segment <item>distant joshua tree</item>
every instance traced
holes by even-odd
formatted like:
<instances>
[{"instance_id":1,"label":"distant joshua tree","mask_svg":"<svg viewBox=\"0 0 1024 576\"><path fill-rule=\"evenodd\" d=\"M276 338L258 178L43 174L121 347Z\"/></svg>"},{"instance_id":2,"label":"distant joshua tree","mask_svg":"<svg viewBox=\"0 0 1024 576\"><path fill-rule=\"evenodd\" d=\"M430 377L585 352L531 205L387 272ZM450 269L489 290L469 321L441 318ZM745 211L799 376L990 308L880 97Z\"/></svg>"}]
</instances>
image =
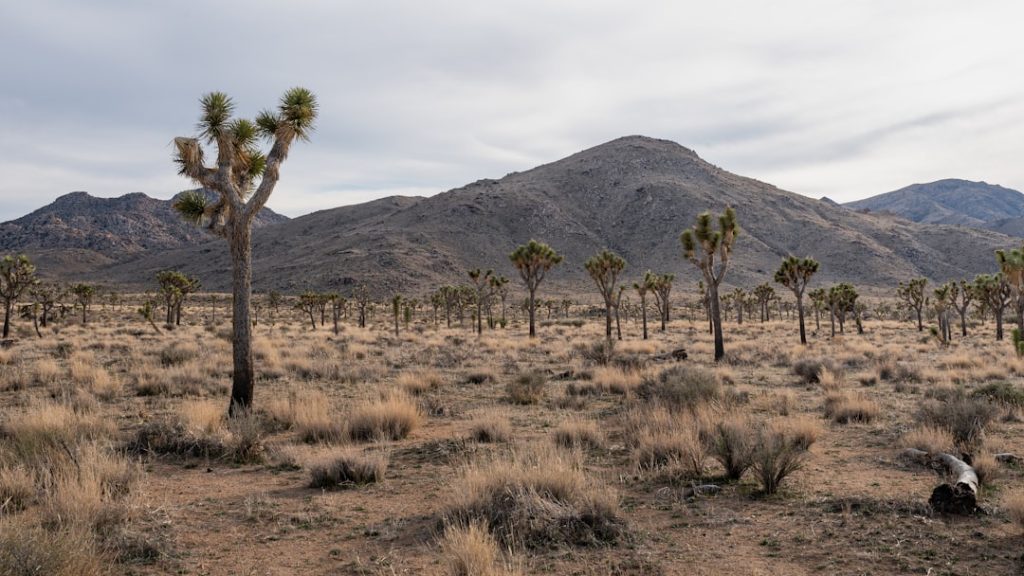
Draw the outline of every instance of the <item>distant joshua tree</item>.
<instances>
[{"instance_id":1,"label":"distant joshua tree","mask_svg":"<svg viewBox=\"0 0 1024 576\"><path fill-rule=\"evenodd\" d=\"M183 305L189 294L199 291L200 283L198 279L177 271L169 270L159 272L156 277L161 293L164 297L166 310L166 325L180 325Z\"/></svg>"},{"instance_id":2,"label":"distant joshua tree","mask_svg":"<svg viewBox=\"0 0 1024 576\"><path fill-rule=\"evenodd\" d=\"M29 288L29 294L37 310L37 314L39 323L44 328L48 326L54 309L66 295L65 289L60 284L49 282L40 282Z\"/></svg>"},{"instance_id":3,"label":"distant joshua tree","mask_svg":"<svg viewBox=\"0 0 1024 576\"><path fill-rule=\"evenodd\" d=\"M718 220L718 231L712 229L712 215L706 212L698 216L694 227L683 232L680 238L683 246L685 257L701 271L710 299L710 305L714 327L715 361L721 360L724 356L724 345L719 295L719 287L727 271L733 247L739 232L735 210L728 206Z\"/></svg>"},{"instance_id":4,"label":"distant joshua tree","mask_svg":"<svg viewBox=\"0 0 1024 576\"><path fill-rule=\"evenodd\" d=\"M805 326L805 319L803 301L804 292L812 276L818 271L819 263L809 257L801 259L794 256L790 256L783 260L774 277L775 281L790 289L796 298L799 322L800 340L803 345L807 345Z\"/></svg>"},{"instance_id":5,"label":"distant joshua tree","mask_svg":"<svg viewBox=\"0 0 1024 576\"><path fill-rule=\"evenodd\" d=\"M984 302L993 313L996 324L996 339L1000 341L1004 338L1003 320L1005 311L1011 300L1012 292L1010 285L1001 273L996 275L983 274L976 277L974 281L974 290L978 300Z\"/></svg>"},{"instance_id":6,"label":"distant joshua tree","mask_svg":"<svg viewBox=\"0 0 1024 576\"><path fill-rule=\"evenodd\" d=\"M743 314L746 302L747 302L747 294L745 290L737 286L732 293L732 297L737 309L737 323L742 325L743 321Z\"/></svg>"},{"instance_id":7,"label":"distant joshua tree","mask_svg":"<svg viewBox=\"0 0 1024 576\"><path fill-rule=\"evenodd\" d=\"M955 286L955 284L947 283L933 290L933 305L939 327L931 329L943 346L948 345L951 340L951 332L949 316L949 311L952 305L951 292L951 286Z\"/></svg>"},{"instance_id":8,"label":"distant joshua tree","mask_svg":"<svg viewBox=\"0 0 1024 576\"><path fill-rule=\"evenodd\" d=\"M400 311L403 300L400 295L395 295L391 300L394 324L394 328L396 339L399 335L399 321Z\"/></svg>"},{"instance_id":9,"label":"distant joshua tree","mask_svg":"<svg viewBox=\"0 0 1024 576\"><path fill-rule=\"evenodd\" d=\"M200 137L178 137L174 141L179 172L217 196L211 203L204 191L185 193L174 206L188 221L207 224L208 229L226 239L229 245L233 271L232 285L233 297L233 378L229 415L234 416L251 411L255 376L251 319L251 246L252 224L269 199L279 179L281 166L296 140L308 140L318 112L318 104L313 93L303 88L292 88L283 95L276 111L262 111L255 120L233 119L234 103L225 93L213 92L201 97L202 115L199 123ZM207 167L201 140L217 146L217 158L215 167ZM264 154L257 145L261 137L272 142L269 153Z\"/></svg>"},{"instance_id":10,"label":"distant joshua tree","mask_svg":"<svg viewBox=\"0 0 1024 576\"><path fill-rule=\"evenodd\" d=\"M367 320L367 313L370 302L370 294L368 289L365 284L356 288L353 292L353 298L355 299L358 311L358 323L360 328L365 328Z\"/></svg>"},{"instance_id":11,"label":"distant joshua tree","mask_svg":"<svg viewBox=\"0 0 1024 576\"><path fill-rule=\"evenodd\" d=\"M927 298L925 292L925 287L927 283L927 279L922 277L913 279L906 283L900 282L897 291L897 296L899 300L903 302L907 309L916 313L918 331L923 331L923 309L927 303Z\"/></svg>"},{"instance_id":12,"label":"distant joshua tree","mask_svg":"<svg viewBox=\"0 0 1024 576\"><path fill-rule=\"evenodd\" d=\"M1024 247L1008 250L997 250L995 254L1002 275L1012 289L1015 307L1016 323L1019 329L1024 330Z\"/></svg>"},{"instance_id":13,"label":"distant joshua tree","mask_svg":"<svg viewBox=\"0 0 1024 576\"><path fill-rule=\"evenodd\" d=\"M473 283L474 294L474 298L476 309L476 330L478 335L482 335L482 310L485 305L491 285L490 281L493 275L493 270L482 271L479 267L468 272L469 277Z\"/></svg>"},{"instance_id":14,"label":"distant joshua tree","mask_svg":"<svg viewBox=\"0 0 1024 576\"><path fill-rule=\"evenodd\" d=\"M501 315L500 324L503 329L507 323L506 316L506 304L509 291L508 285L509 283L509 279L502 275L500 276L491 276L490 282L491 288L491 293L498 296L501 304Z\"/></svg>"},{"instance_id":15,"label":"distant joshua tree","mask_svg":"<svg viewBox=\"0 0 1024 576\"><path fill-rule=\"evenodd\" d=\"M633 287L640 299L640 303L642 324L642 332L644 341L648 339L647 316L647 294L652 288L646 280L652 274L649 270L645 275L644 279L639 282L634 282Z\"/></svg>"},{"instance_id":16,"label":"distant joshua tree","mask_svg":"<svg viewBox=\"0 0 1024 576\"><path fill-rule=\"evenodd\" d=\"M828 292L827 301L832 319L832 336L835 337L835 322L839 322L839 330L841 334L845 332L845 321L848 314L855 313L857 301L859 295L854 287L848 283L841 283L831 287Z\"/></svg>"},{"instance_id":17,"label":"distant joshua tree","mask_svg":"<svg viewBox=\"0 0 1024 576\"><path fill-rule=\"evenodd\" d=\"M974 285L964 280L957 282L950 282L951 302L952 306L957 312L959 316L962 337L967 337L967 326L966 317L971 303L975 300L976 296Z\"/></svg>"},{"instance_id":18,"label":"distant joshua tree","mask_svg":"<svg viewBox=\"0 0 1024 576\"><path fill-rule=\"evenodd\" d=\"M811 300L815 313L816 330L820 330L820 318L821 312L825 309L827 301L827 291L823 288L819 288L814 290L813 290L808 294Z\"/></svg>"},{"instance_id":19,"label":"distant joshua tree","mask_svg":"<svg viewBox=\"0 0 1024 576\"><path fill-rule=\"evenodd\" d=\"M36 276L36 268L26 255L12 256L8 255L0 259L0 298L4 303L4 320L2 334L4 339L9 338L11 317L16 303L26 290L38 283Z\"/></svg>"},{"instance_id":20,"label":"distant joshua tree","mask_svg":"<svg viewBox=\"0 0 1024 576\"><path fill-rule=\"evenodd\" d=\"M295 307L304 313L309 317L311 323L311 327L314 332L317 328L316 318L315 314L319 310L324 299L324 295L318 293L311 290L307 290L299 295Z\"/></svg>"},{"instance_id":21,"label":"distant joshua tree","mask_svg":"<svg viewBox=\"0 0 1024 576\"><path fill-rule=\"evenodd\" d=\"M99 290L95 286L87 284L76 284L71 287L70 291L75 297L77 305L81 308L82 314L82 321L83 325L87 325L88 321L88 312L94 298Z\"/></svg>"},{"instance_id":22,"label":"distant joshua tree","mask_svg":"<svg viewBox=\"0 0 1024 576\"><path fill-rule=\"evenodd\" d=\"M528 293L529 332L530 337L536 337L535 313L536 309L536 291L550 269L563 261L563 257L546 244L531 240L526 244L519 246L510 255L510 260L517 269L526 286Z\"/></svg>"},{"instance_id":23,"label":"distant joshua tree","mask_svg":"<svg viewBox=\"0 0 1024 576\"><path fill-rule=\"evenodd\" d=\"M649 271L645 274L644 282L655 296L655 303L659 313L661 328L661 332L665 332L667 324L670 320L670 296L674 280L674 274L654 274Z\"/></svg>"},{"instance_id":24,"label":"distant joshua tree","mask_svg":"<svg viewBox=\"0 0 1024 576\"><path fill-rule=\"evenodd\" d=\"M613 310L616 306L617 278L626 266L626 261L615 253L607 250L602 251L585 262L585 268L597 286L605 305L606 325L606 339L610 341L612 337L612 330Z\"/></svg>"}]
</instances>

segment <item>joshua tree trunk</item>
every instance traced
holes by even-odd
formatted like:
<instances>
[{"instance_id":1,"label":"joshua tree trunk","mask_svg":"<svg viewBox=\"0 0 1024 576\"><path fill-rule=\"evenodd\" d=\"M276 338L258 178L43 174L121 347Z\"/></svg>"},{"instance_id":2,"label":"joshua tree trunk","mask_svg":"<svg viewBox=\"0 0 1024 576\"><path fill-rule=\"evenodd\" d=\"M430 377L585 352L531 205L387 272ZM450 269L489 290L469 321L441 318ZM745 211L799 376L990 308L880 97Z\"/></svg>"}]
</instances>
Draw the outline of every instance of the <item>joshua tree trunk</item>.
<instances>
[{"instance_id":1,"label":"joshua tree trunk","mask_svg":"<svg viewBox=\"0 0 1024 576\"><path fill-rule=\"evenodd\" d=\"M807 343L806 337L805 326L804 309L802 301L802 295L799 295L797 299L797 309L798 313L799 323L800 336L801 344L806 345Z\"/></svg>"},{"instance_id":2,"label":"joshua tree trunk","mask_svg":"<svg viewBox=\"0 0 1024 576\"><path fill-rule=\"evenodd\" d=\"M620 342L622 339L622 334L620 320L619 306L620 305L616 304L615 309L615 322L616 328L617 338Z\"/></svg>"},{"instance_id":3,"label":"joshua tree trunk","mask_svg":"<svg viewBox=\"0 0 1024 576\"><path fill-rule=\"evenodd\" d=\"M709 282L709 290L711 314L714 331L714 339L715 351L714 358L716 362L724 357L724 342L721 321L721 313L717 287L713 283Z\"/></svg>"},{"instance_id":4,"label":"joshua tree trunk","mask_svg":"<svg viewBox=\"0 0 1024 576\"><path fill-rule=\"evenodd\" d=\"M232 294L233 300L233 378L229 416L233 416L249 411L253 403L254 367L250 314L251 310L251 233L246 223L239 223L232 228L229 239L233 268Z\"/></svg>"},{"instance_id":5,"label":"joshua tree trunk","mask_svg":"<svg viewBox=\"0 0 1024 576\"><path fill-rule=\"evenodd\" d=\"M959 313L962 337L967 337L966 318L966 308L958 310Z\"/></svg>"},{"instance_id":6,"label":"joshua tree trunk","mask_svg":"<svg viewBox=\"0 0 1024 576\"><path fill-rule=\"evenodd\" d=\"M643 340L648 340L647 315L646 297L643 297L641 303L642 326L643 336Z\"/></svg>"},{"instance_id":7,"label":"joshua tree trunk","mask_svg":"<svg viewBox=\"0 0 1024 576\"><path fill-rule=\"evenodd\" d=\"M994 313L996 325L996 340L999 341L1003 340L1004 336L1003 325L1003 309L999 308L995 308L993 311Z\"/></svg>"},{"instance_id":8,"label":"joshua tree trunk","mask_svg":"<svg viewBox=\"0 0 1024 576\"><path fill-rule=\"evenodd\" d=\"M831 328L831 336L834 338L836 334L835 325L836 318L835 317L834 309L830 306L829 308Z\"/></svg>"},{"instance_id":9,"label":"joshua tree trunk","mask_svg":"<svg viewBox=\"0 0 1024 576\"><path fill-rule=\"evenodd\" d=\"M10 329L10 319L12 314L13 308L13 300L5 300L5 311L3 329L2 333L2 337L5 339L9 337Z\"/></svg>"},{"instance_id":10,"label":"joshua tree trunk","mask_svg":"<svg viewBox=\"0 0 1024 576\"><path fill-rule=\"evenodd\" d=\"M529 304L528 308L529 318L529 335L531 338L536 336L535 321L535 291L530 289L529 294Z\"/></svg>"},{"instance_id":11,"label":"joshua tree trunk","mask_svg":"<svg viewBox=\"0 0 1024 576\"><path fill-rule=\"evenodd\" d=\"M917 308L916 310L918 329L919 332L924 330L923 329L922 312L921 308Z\"/></svg>"},{"instance_id":12,"label":"joshua tree trunk","mask_svg":"<svg viewBox=\"0 0 1024 576\"><path fill-rule=\"evenodd\" d=\"M478 294L476 305L477 334L482 336L482 304L481 299Z\"/></svg>"}]
</instances>

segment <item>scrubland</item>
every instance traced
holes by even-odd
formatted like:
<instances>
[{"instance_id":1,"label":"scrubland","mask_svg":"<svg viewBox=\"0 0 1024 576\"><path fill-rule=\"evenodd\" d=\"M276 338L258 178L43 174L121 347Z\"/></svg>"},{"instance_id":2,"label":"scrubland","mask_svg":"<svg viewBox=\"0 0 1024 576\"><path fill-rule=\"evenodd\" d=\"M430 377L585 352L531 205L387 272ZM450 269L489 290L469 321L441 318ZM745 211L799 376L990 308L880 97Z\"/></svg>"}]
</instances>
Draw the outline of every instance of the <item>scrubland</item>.
<instances>
[{"instance_id":1,"label":"scrubland","mask_svg":"<svg viewBox=\"0 0 1024 576\"><path fill-rule=\"evenodd\" d=\"M183 574L445 574L449 575L602 574L1007 574L1024 569L1024 469L993 454L1024 454L1024 362L983 323L946 348L908 322L866 321L864 335L813 333L808 346L799 346L795 321L726 323L727 359L715 366L706 322L675 319L644 342L634 321L623 322L623 341L605 345L601 316L545 321L533 340L519 322L478 336L466 327L435 327L430 318L416 318L395 337L389 316L380 313L365 330L345 320L337 336L328 325L313 331L300 315L256 328L257 384L254 414L226 419L231 357L229 324L207 324L196 309L185 314L188 325L157 333L127 310L107 309L86 326L62 323L39 338L23 330L0 351L0 575ZM900 456L909 447L970 456L982 480L978 514L953 516L933 513L927 498L944 477ZM669 360L669 351L687 350L687 360Z\"/></svg>"}]
</instances>

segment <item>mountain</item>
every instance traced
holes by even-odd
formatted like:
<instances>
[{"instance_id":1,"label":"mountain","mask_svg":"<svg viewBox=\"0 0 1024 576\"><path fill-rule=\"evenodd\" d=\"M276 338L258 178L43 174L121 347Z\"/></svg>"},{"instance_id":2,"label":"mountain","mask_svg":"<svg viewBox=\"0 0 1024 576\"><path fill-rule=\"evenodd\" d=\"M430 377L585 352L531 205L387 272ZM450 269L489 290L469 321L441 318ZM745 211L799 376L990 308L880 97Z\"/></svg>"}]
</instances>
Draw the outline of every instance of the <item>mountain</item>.
<instances>
[{"instance_id":1,"label":"mountain","mask_svg":"<svg viewBox=\"0 0 1024 576\"><path fill-rule=\"evenodd\" d=\"M886 212L915 222L939 224L950 224L997 230L1012 235L1020 235L1024 230L1024 194L1018 191L987 183L953 179L948 179L924 184L916 184L891 192L844 204L851 209L867 212Z\"/></svg>"},{"instance_id":2,"label":"mountain","mask_svg":"<svg viewBox=\"0 0 1024 576\"><path fill-rule=\"evenodd\" d=\"M23 252L33 255L42 268L61 268L67 272L78 273L99 268L151 251L162 251L206 242L210 238L204 231L184 221L173 209L174 198L170 200L154 199L142 193L133 193L115 198L97 198L85 192L73 192L58 198L52 203L21 218L0 224L0 252ZM257 227L285 222L289 219L265 208L256 218Z\"/></svg>"},{"instance_id":3,"label":"mountain","mask_svg":"<svg viewBox=\"0 0 1024 576\"><path fill-rule=\"evenodd\" d=\"M697 270L682 258L679 236L702 211L735 207L742 230L726 282L747 287L770 280L783 255L813 256L823 263L815 283L850 281L863 286L893 286L897 281L920 275L936 280L967 277L994 269L993 251L1018 242L994 231L916 223L884 215L863 214L826 201L807 198L752 179L732 174L701 159L695 152L670 141L634 136L621 138L546 165L495 180L487 179L426 198L395 197L318 212L257 231L254 236L254 277L256 289L297 290L307 288L347 290L364 281L380 294L423 291L444 283L465 282L467 269L483 267L517 278L507 256L514 247L533 238L550 243L566 260L549 274L546 289L591 289L582 262L600 249L610 248L628 260L626 279L639 278L645 270L676 273L682 291L697 283ZM178 268L200 276L205 287L224 289L229 285L230 263L223 240L215 239L201 245L140 253L137 258L101 268L91 275L97 280L146 283L161 269Z\"/></svg>"}]
</instances>

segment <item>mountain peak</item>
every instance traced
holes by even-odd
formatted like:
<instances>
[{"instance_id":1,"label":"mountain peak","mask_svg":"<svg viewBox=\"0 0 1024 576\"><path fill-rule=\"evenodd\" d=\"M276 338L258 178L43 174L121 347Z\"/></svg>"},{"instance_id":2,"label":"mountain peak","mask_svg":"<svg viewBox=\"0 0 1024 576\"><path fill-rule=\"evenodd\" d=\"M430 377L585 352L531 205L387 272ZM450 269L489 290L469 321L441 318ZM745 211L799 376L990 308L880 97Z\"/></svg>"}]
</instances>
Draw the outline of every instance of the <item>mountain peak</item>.
<instances>
[{"instance_id":1,"label":"mountain peak","mask_svg":"<svg viewBox=\"0 0 1024 576\"><path fill-rule=\"evenodd\" d=\"M850 208L862 211L887 212L914 222L963 225L980 228L991 228L990 224L1007 219L1024 218L1024 194L1015 190L992 184L961 179L949 178L926 183L913 184L897 190L846 204Z\"/></svg>"}]
</instances>

